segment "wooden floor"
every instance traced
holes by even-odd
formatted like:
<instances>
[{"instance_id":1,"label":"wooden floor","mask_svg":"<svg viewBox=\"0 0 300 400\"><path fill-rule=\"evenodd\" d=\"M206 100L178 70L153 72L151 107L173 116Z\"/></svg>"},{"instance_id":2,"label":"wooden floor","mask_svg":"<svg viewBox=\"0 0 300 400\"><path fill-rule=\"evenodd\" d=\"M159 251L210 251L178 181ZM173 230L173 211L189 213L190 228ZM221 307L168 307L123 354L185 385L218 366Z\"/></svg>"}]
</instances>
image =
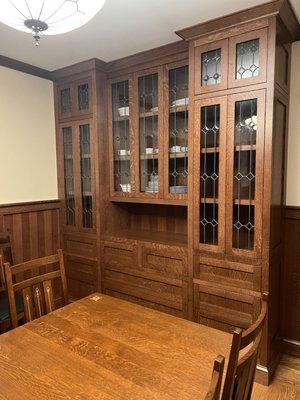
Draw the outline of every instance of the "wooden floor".
<instances>
[{"instance_id":1,"label":"wooden floor","mask_svg":"<svg viewBox=\"0 0 300 400\"><path fill-rule=\"evenodd\" d=\"M300 358L296 358L291 356L284 355L278 368L276 372L275 378L272 383L268 388L255 383L253 395L253 400L300 400Z\"/></svg>"}]
</instances>

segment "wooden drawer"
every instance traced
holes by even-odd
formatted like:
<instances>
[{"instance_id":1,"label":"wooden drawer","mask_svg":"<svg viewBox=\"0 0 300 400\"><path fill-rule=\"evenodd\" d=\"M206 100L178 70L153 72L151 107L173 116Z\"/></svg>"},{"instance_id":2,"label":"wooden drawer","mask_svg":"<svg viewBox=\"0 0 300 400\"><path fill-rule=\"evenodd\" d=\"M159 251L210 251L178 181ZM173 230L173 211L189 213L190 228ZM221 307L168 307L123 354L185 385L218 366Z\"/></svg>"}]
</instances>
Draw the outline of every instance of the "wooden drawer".
<instances>
[{"instance_id":1,"label":"wooden drawer","mask_svg":"<svg viewBox=\"0 0 300 400\"><path fill-rule=\"evenodd\" d=\"M259 313L260 303L260 293L234 288L227 287L214 283L204 283L194 284L194 315L196 321L216 328L231 332L236 326L244 329L249 327L256 318Z\"/></svg>"},{"instance_id":2,"label":"wooden drawer","mask_svg":"<svg viewBox=\"0 0 300 400\"><path fill-rule=\"evenodd\" d=\"M65 260L66 276L67 276L69 296L71 300L76 300L84 297L98 290L97 285L98 280L97 273L97 262L86 259L82 257L65 255Z\"/></svg>"},{"instance_id":3,"label":"wooden drawer","mask_svg":"<svg viewBox=\"0 0 300 400\"><path fill-rule=\"evenodd\" d=\"M114 242L102 242L101 247L102 261L105 268L109 268L118 270L122 270L122 268L131 269L135 270L135 267L138 263L138 255L137 246L133 245Z\"/></svg>"},{"instance_id":4,"label":"wooden drawer","mask_svg":"<svg viewBox=\"0 0 300 400\"><path fill-rule=\"evenodd\" d=\"M181 281L186 275L186 271L187 257L185 249L175 248L170 250L169 248L162 248L158 250L148 247L142 247L142 263L145 270L151 275L157 276L170 281L170 283L181 285Z\"/></svg>"},{"instance_id":5,"label":"wooden drawer","mask_svg":"<svg viewBox=\"0 0 300 400\"><path fill-rule=\"evenodd\" d=\"M183 307L183 297L182 288L177 286L165 284L165 283L155 281L110 270L106 269L104 275L104 284L105 288L111 291L124 294L130 296L146 301L162 305L174 309L182 311Z\"/></svg>"}]
</instances>

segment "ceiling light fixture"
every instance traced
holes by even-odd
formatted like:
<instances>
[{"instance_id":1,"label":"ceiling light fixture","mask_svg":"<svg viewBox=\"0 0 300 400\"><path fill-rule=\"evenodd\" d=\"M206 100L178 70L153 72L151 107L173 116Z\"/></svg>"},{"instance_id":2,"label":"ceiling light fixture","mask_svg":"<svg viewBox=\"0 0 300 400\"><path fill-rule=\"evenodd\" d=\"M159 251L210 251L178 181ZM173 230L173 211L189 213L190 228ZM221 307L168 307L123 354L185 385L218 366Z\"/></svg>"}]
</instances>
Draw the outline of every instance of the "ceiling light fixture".
<instances>
[{"instance_id":1,"label":"ceiling light fixture","mask_svg":"<svg viewBox=\"0 0 300 400\"><path fill-rule=\"evenodd\" d=\"M1 4L0 21L9 26L16 29L27 33L31 31L33 35L35 45L38 46L41 34L50 35L54 35L68 32L76 29L82 26L92 19L95 15L103 6L106 0L1 0Z\"/></svg>"}]
</instances>

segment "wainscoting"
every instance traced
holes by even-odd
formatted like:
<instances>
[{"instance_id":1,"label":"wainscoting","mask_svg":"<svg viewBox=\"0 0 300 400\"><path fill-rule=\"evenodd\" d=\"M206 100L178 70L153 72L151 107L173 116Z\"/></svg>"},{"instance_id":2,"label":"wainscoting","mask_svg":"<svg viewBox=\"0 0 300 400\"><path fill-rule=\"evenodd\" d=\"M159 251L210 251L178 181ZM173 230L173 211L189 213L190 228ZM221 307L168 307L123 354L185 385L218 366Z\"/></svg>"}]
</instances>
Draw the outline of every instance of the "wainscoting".
<instances>
[{"instance_id":1,"label":"wainscoting","mask_svg":"<svg viewBox=\"0 0 300 400\"><path fill-rule=\"evenodd\" d=\"M0 206L0 231L8 230L11 235L14 259L17 263L52 254L60 247L60 201L57 200L53 201L47 201L24 203Z\"/></svg>"},{"instance_id":2,"label":"wainscoting","mask_svg":"<svg viewBox=\"0 0 300 400\"><path fill-rule=\"evenodd\" d=\"M284 217L284 258L281 283L281 332L284 339L283 342L283 351L293 355L300 356L300 207L286 207Z\"/></svg>"}]
</instances>

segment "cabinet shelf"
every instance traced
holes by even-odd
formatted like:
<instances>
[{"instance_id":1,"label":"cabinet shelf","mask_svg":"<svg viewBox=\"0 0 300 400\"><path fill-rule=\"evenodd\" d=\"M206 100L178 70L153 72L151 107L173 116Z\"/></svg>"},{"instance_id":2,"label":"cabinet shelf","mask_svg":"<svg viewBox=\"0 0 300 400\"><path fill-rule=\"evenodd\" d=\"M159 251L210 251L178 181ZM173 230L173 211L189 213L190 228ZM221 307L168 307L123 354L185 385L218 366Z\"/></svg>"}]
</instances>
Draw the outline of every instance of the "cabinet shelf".
<instances>
[{"instance_id":1,"label":"cabinet shelf","mask_svg":"<svg viewBox=\"0 0 300 400\"><path fill-rule=\"evenodd\" d=\"M238 205L255 205L255 200L239 199L241 200L235 199L233 200L233 204ZM210 198L201 198L200 201L203 204L218 204L218 199Z\"/></svg>"},{"instance_id":2,"label":"cabinet shelf","mask_svg":"<svg viewBox=\"0 0 300 400\"><path fill-rule=\"evenodd\" d=\"M188 107L184 106L173 106L169 108L169 113L184 113L189 111Z\"/></svg>"},{"instance_id":3,"label":"cabinet shelf","mask_svg":"<svg viewBox=\"0 0 300 400\"><path fill-rule=\"evenodd\" d=\"M120 196L115 195L115 196L110 196L109 201L117 203L126 203L147 204L167 205L182 206L187 206L187 200L185 199L165 199L146 197L132 197L135 196L131 193L127 193L130 196L122 196L126 193L121 192L120 191Z\"/></svg>"},{"instance_id":4,"label":"cabinet shelf","mask_svg":"<svg viewBox=\"0 0 300 400\"><path fill-rule=\"evenodd\" d=\"M117 117L112 121L115 122L129 121L129 116L121 116L123 117L119 116L121 117Z\"/></svg>"},{"instance_id":5,"label":"cabinet shelf","mask_svg":"<svg viewBox=\"0 0 300 400\"><path fill-rule=\"evenodd\" d=\"M256 150L256 145L243 145L239 146L235 146L235 151L252 151ZM202 154L206 153L218 153L219 151L219 147L209 147L205 148L203 147L202 146L201 151Z\"/></svg>"},{"instance_id":6,"label":"cabinet shelf","mask_svg":"<svg viewBox=\"0 0 300 400\"><path fill-rule=\"evenodd\" d=\"M105 239L110 239L111 237L124 238L131 240L146 241L144 242L159 243L175 246L187 246L187 235L178 233L170 232L166 232L153 230L127 229L123 229L125 230L120 230L108 233L105 235Z\"/></svg>"},{"instance_id":7,"label":"cabinet shelf","mask_svg":"<svg viewBox=\"0 0 300 400\"><path fill-rule=\"evenodd\" d=\"M139 114L139 118L147 118L154 117L158 116L158 112L156 111L154 112L150 111L146 111L148 112L144 112Z\"/></svg>"}]
</instances>

